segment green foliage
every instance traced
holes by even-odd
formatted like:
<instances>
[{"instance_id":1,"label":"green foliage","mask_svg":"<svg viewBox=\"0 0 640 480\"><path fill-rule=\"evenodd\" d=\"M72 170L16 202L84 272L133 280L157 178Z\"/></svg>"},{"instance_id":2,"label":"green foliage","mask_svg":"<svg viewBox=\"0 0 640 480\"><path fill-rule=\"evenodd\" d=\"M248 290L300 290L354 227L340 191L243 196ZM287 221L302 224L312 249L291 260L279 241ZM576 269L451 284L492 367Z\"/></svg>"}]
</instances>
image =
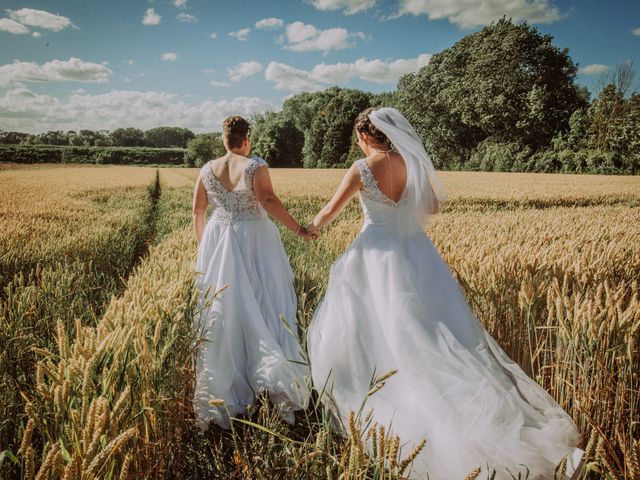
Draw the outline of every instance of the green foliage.
<instances>
[{"instance_id":1,"label":"green foliage","mask_svg":"<svg viewBox=\"0 0 640 480\"><path fill-rule=\"evenodd\" d=\"M145 145L148 146L158 148L187 148L188 141L194 138L195 134L191 131L185 128L161 126L163 127L153 128L145 131L144 134Z\"/></svg>"},{"instance_id":2,"label":"green foliage","mask_svg":"<svg viewBox=\"0 0 640 480\"><path fill-rule=\"evenodd\" d=\"M30 136L30 134L18 132L4 132L0 131L0 144L19 144L27 141Z\"/></svg>"},{"instance_id":3,"label":"green foliage","mask_svg":"<svg viewBox=\"0 0 640 480\"><path fill-rule=\"evenodd\" d=\"M315 113L309 129L305 131L304 156L304 167L317 167L321 168L338 167L344 167L347 163L352 142L353 128L355 120L358 114L369 106L371 99L371 94L357 90L333 88L324 91L322 99L325 103L316 102L318 109Z\"/></svg>"},{"instance_id":4,"label":"green foliage","mask_svg":"<svg viewBox=\"0 0 640 480\"><path fill-rule=\"evenodd\" d=\"M276 113L269 111L261 114L254 115L252 119L252 131L251 135L252 143L252 153L266 160L271 167L299 167L303 166L302 157L302 151L304 140L303 134L297 127L292 117L287 118L284 112Z\"/></svg>"},{"instance_id":5,"label":"green foliage","mask_svg":"<svg viewBox=\"0 0 640 480\"><path fill-rule=\"evenodd\" d=\"M185 156L185 163L189 166L195 166L199 167L211 159L220 157L224 155L226 151L221 138L220 134L198 134L187 142L187 152Z\"/></svg>"},{"instance_id":6,"label":"green foliage","mask_svg":"<svg viewBox=\"0 0 640 480\"><path fill-rule=\"evenodd\" d=\"M184 163L185 150L177 149L134 148L114 147L84 147L41 145L0 145L0 162L9 162L26 164L37 163L85 163L108 164L133 164L137 165L160 164L180 165Z\"/></svg>"},{"instance_id":7,"label":"green foliage","mask_svg":"<svg viewBox=\"0 0 640 480\"><path fill-rule=\"evenodd\" d=\"M139 129L130 127L128 128L118 128L114 130L111 134L113 145L123 146L130 147L140 147L145 145L145 135L143 131Z\"/></svg>"},{"instance_id":8,"label":"green foliage","mask_svg":"<svg viewBox=\"0 0 640 480\"><path fill-rule=\"evenodd\" d=\"M196 135L186 128L161 126L144 131L136 128L119 128L111 132L104 130L98 131L83 129L78 132L71 130L66 132L62 131L52 131L36 134L32 134L17 132L0 132L0 144L22 144L45 145L76 146L115 146L138 147L167 148L186 148L186 143Z\"/></svg>"},{"instance_id":9,"label":"green foliage","mask_svg":"<svg viewBox=\"0 0 640 480\"><path fill-rule=\"evenodd\" d=\"M502 17L498 22L465 37L451 47L437 54L419 72L403 76L398 84L397 99L399 108L415 126L433 157L435 165L441 168L461 168L481 142L492 136L499 143L517 142L537 150L548 145L556 132L567 130L570 116L577 108L585 107L584 92L578 89L574 82L577 69L566 50L552 46L550 35L542 35L534 28L526 24L516 25Z\"/></svg>"},{"instance_id":10,"label":"green foliage","mask_svg":"<svg viewBox=\"0 0 640 480\"><path fill-rule=\"evenodd\" d=\"M468 170L497 171L501 172L518 171L527 171L527 160L531 153L530 147L522 145L516 142L502 142L498 141L494 138L488 138L482 142L472 154L469 161L465 166Z\"/></svg>"}]
</instances>

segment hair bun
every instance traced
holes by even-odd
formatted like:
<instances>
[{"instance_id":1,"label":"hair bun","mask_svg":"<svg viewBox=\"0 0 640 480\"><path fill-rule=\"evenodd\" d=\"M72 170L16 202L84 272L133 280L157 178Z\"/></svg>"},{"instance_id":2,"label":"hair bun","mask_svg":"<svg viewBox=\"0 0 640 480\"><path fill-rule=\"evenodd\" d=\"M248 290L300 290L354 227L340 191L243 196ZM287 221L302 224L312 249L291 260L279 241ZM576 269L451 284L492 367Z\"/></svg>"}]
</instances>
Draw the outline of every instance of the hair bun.
<instances>
[{"instance_id":1,"label":"hair bun","mask_svg":"<svg viewBox=\"0 0 640 480\"><path fill-rule=\"evenodd\" d=\"M387 136L372 123L369 117L370 113L376 110L376 109L370 107L359 113L355 122L355 129L362 134L366 134L372 138L377 145L384 146L384 148L389 149L391 143Z\"/></svg>"},{"instance_id":2,"label":"hair bun","mask_svg":"<svg viewBox=\"0 0 640 480\"><path fill-rule=\"evenodd\" d=\"M230 148L241 148L245 138L249 137L250 131L250 123L241 116L231 116L226 119L223 124L223 137Z\"/></svg>"}]
</instances>

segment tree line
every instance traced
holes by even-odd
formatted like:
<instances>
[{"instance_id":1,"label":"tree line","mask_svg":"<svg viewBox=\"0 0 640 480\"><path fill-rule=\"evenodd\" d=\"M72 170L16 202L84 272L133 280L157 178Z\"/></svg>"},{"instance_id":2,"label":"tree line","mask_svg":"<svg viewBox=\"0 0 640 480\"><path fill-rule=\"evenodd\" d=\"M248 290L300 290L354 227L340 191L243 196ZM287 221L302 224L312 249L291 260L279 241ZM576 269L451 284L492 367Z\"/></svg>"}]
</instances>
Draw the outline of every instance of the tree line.
<instances>
[{"instance_id":1,"label":"tree line","mask_svg":"<svg viewBox=\"0 0 640 480\"><path fill-rule=\"evenodd\" d=\"M17 132L0 132L0 144L11 145L23 144L28 145L47 145L89 147L139 147L162 148L186 148L189 140L195 138L195 134L190 130L185 128L161 126L143 131L137 128L118 128L112 131L104 130L99 131L84 129L77 131L71 130L66 132L62 131L52 131L36 134Z\"/></svg>"}]
</instances>

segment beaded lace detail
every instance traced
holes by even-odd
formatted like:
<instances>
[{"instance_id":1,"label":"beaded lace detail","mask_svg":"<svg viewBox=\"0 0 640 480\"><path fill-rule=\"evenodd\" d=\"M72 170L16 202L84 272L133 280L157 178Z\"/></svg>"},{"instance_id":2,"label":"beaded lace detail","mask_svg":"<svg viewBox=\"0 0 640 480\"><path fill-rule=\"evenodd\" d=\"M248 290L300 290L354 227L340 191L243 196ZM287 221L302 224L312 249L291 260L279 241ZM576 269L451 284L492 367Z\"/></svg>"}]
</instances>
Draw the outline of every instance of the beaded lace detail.
<instances>
[{"instance_id":1,"label":"beaded lace detail","mask_svg":"<svg viewBox=\"0 0 640 480\"><path fill-rule=\"evenodd\" d=\"M401 200L397 203L388 197L382 192L365 159L359 159L356 163L358 167L363 185L364 185L364 190L359 193L367 198L390 206L397 207L401 201Z\"/></svg>"},{"instance_id":2,"label":"beaded lace detail","mask_svg":"<svg viewBox=\"0 0 640 480\"><path fill-rule=\"evenodd\" d=\"M211 162L207 162L201 169L200 173L209 201L213 208L211 220L224 223L230 223L240 220L259 220L268 218L267 214L258 201L253 190L253 176L258 167L268 165L263 159L252 157L245 169L240 183L244 182L243 187L229 192L214 174L211 168Z\"/></svg>"}]
</instances>

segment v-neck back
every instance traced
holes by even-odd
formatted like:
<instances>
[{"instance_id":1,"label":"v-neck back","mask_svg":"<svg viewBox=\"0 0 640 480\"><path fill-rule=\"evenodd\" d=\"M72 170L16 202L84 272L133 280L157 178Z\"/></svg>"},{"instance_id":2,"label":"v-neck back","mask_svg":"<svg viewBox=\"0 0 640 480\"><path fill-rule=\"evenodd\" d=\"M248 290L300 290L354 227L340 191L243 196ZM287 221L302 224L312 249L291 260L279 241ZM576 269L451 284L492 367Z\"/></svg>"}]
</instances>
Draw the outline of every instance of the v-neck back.
<instances>
[{"instance_id":1,"label":"v-neck back","mask_svg":"<svg viewBox=\"0 0 640 480\"><path fill-rule=\"evenodd\" d=\"M356 161L360 172L362 182L366 193L375 200L376 200L382 203L394 206L399 206L405 199L407 191L407 182L405 179L405 185L401 195L397 201L394 200L388 196L380 189L378 181L374 176L365 158Z\"/></svg>"},{"instance_id":2,"label":"v-neck back","mask_svg":"<svg viewBox=\"0 0 640 480\"><path fill-rule=\"evenodd\" d=\"M200 171L200 176L208 197L208 201L215 208L211 217L214 221L233 222L239 220L254 220L268 218L266 213L258 201L253 190L253 179L256 169L267 164L264 160L253 156L243 171L243 180L239 181L234 190L227 190L218 177L214 175L210 162L204 165ZM240 185L243 181L245 185Z\"/></svg>"},{"instance_id":3,"label":"v-neck back","mask_svg":"<svg viewBox=\"0 0 640 480\"><path fill-rule=\"evenodd\" d=\"M211 173L211 174L224 190L231 194L232 193L246 189L247 184L246 179L246 174L247 170L255 160L252 158L248 158L247 164L245 166L241 174L239 179L233 189L229 190L222 182L220 178L215 174L212 167L213 165L212 161L208 162L208 167ZM227 168L229 168L228 159L224 161L227 163ZM245 188L239 188L237 187L244 185ZM252 191L252 186L250 188Z\"/></svg>"}]
</instances>

